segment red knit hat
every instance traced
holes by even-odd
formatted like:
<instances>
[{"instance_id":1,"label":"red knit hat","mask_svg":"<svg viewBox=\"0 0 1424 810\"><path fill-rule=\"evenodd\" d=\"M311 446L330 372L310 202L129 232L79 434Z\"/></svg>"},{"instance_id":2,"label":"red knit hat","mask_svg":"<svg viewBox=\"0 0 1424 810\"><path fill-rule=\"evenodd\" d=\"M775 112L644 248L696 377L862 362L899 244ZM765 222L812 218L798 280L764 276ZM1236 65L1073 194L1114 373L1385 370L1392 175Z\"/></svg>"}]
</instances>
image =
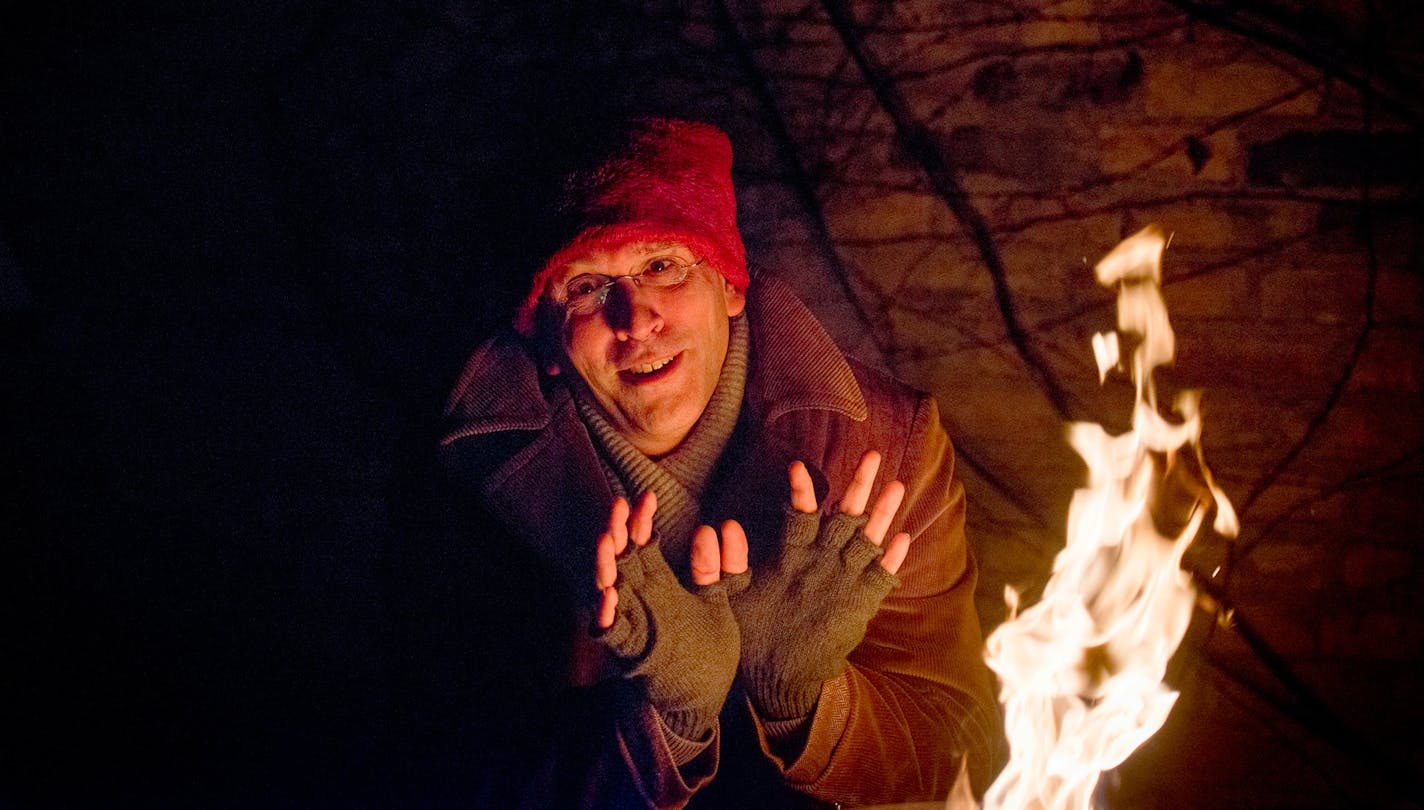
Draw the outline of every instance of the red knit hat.
<instances>
[{"instance_id":1,"label":"red knit hat","mask_svg":"<svg viewBox=\"0 0 1424 810\"><path fill-rule=\"evenodd\" d=\"M634 121L611 149L596 157L592 166L568 173L553 212L553 253L534 277L529 294L516 313L515 327L526 336L534 332L536 307L550 280L571 263L595 251L611 251L633 242L675 241L684 244L742 292L749 283L744 247L736 226L736 204L731 176L732 152L728 136L711 124L664 118L647 118Z\"/></svg>"}]
</instances>

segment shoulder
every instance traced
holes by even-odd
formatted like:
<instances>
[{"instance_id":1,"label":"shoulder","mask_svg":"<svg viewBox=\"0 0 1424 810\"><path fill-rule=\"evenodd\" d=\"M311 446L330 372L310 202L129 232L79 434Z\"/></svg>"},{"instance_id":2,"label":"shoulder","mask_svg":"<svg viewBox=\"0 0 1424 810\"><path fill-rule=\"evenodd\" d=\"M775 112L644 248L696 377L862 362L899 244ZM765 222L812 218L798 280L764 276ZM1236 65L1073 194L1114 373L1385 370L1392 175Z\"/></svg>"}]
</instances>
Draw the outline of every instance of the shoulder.
<instances>
[{"instance_id":1,"label":"shoulder","mask_svg":"<svg viewBox=\"0 0 1424 810\"><path fill-rule=\"evenodd\" d=\"M786 418L843 423L850 430L882 430L908 427L929 396L900 380L886 370L844 352L807 306L784 284L773 278L761 278L747 309L752 328L753 374L749 389L756 401L753 406L770 422Z\"/></svg>"},{"instance_id":2,"label":"shoulder","mask_svg":"<svg viewBox=\"0 0 1424 810\"><path fill-rule=\"evenodd\" d=\"M908 384L884 370L847 355L847 362L853 372L867 406L867 421L905 428L913 424L919 413L935 405L931 395Z\"/></svg>"},{"instance_id":3,"label":"shoulder","mask_svg":"<svg viewBox=\"0 0 1424 810\"><path fill-rule=\"evenodd\" d=\"M540 430L549 424L551 409L547 387L540 374L531 349L524 340L512 332L501 332L480 345L468 359L447 400L444 412L444 427L441 444L448 445L464 437L513 430Z\"/></svg>"},{"instance_id":4,"label":"shoulder","mask_svg":"<svg viewBox=\"0 0 1424 810\"><path fill-rule=\"evenodd\" d=\"M511 331L503 332L485 341L471 354L447 398L436 453L437 466L446 474L464 482L482 481L546 432L569 407L567 390L557 380L540 373L534 354L524 339Z\"/></svg>"},{"instance_id":5,"label":"shoulder","mask_svg":"<svg viewBox=\"0 0 1424 810\"><path fill-rule=\"evenodd\" d=\"M884 470L898 476L919 465L926 450L935 451L945 442L934 399L884 370L843 353L810 312L785 286L764 278L755 307L748 306L753 332L754 375L748 384L753 413L803 460L820 465L833 489L848 481L864 452L873 450L882 454Z\"/></svg>"}]
</instances>

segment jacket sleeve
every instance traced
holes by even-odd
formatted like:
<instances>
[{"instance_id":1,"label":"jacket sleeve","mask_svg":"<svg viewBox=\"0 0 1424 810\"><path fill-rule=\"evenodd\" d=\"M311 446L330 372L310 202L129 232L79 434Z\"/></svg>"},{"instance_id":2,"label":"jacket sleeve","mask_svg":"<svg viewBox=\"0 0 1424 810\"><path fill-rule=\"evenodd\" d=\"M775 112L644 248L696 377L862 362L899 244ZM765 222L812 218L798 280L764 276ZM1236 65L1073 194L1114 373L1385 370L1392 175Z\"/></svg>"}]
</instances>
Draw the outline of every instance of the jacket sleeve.
<instances>
[{"instance_id":1,"label":"jacket sleeve","mask_svg":"<svg viewBox=\"0 0 1424 810\"><path fill-rule=\"evenodd\" d=\"M689 762L679 765L668 742L671 733L653 708L645 702L626 714L618 721L617 750L622 762L622 770L642 805L659 810L682 807L689 801L694 792L710 781L718 766L720 746L720 730L715 727L710 743ZM606 798L586 805L592 807L625 806L611 802Z\"/></svg>"},{"instance_id":2,"label":"jacket sleeve","mask_svg":"<svg viewBox=\"0 0 1424 810\"><path fill-rule=\"evenodd\" d=\"M1001 723L982 656L982 637L973 599L976 571L965 541L965 500L962 486L953 471L954 454L932 398L920 398L899 469L882 471L881 480L897 477L908 487L901 515L887 536L905 530L914 537L910 552L898 574L901 584L884 600L842 676L825 684L800 757L784 766L784 777L791 785L820 799L853 805L942 799L951 791L962 761L966 761L976 794L984 791L997 763ZM764 728L760 728L764 750L771 755Z\"/></svg>"}]
</instances>

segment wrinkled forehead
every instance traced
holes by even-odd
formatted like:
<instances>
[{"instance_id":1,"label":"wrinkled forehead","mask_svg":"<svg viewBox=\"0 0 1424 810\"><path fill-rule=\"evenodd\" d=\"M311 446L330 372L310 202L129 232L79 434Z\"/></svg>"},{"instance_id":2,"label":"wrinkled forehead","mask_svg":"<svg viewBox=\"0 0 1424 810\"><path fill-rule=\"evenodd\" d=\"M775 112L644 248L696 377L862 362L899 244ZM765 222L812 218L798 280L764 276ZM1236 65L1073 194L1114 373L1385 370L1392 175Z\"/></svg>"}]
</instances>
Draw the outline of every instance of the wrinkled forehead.
<instances>
[{"instance_id":1,"label":"wrinkled forehead","mask_svg":"<svg viewBox=\"0 0 1424 810\"><path fill-rule=\"evenodd\" d=\"M565 265L552 279L555 286L560 285L580 275L587 274L599 274L613 276L635 274L652 258L667 257L690 263L697 260L690 248L678 241L655 241L651 242L631 242L612 250L598 250L592 251Z\"/></svg>"}]
</instances>

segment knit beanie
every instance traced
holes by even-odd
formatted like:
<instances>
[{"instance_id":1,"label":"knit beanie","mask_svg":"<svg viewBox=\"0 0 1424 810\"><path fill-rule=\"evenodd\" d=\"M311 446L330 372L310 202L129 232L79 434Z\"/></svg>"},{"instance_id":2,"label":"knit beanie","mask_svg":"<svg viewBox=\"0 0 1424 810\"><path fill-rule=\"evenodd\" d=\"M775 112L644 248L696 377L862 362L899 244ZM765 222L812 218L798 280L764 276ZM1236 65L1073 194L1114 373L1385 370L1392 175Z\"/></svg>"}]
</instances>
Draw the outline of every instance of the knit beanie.
<instances>
[{"instance_id":1,"label":"knit beanie","mask_svg":"<svg viewBox=\"0 0 1424 810\"><path fill-rule=\"evenodd\" d=\"M596 251L611 251L635 242L677 241L716 270L740 292L749 284L744 247L736 226L736 204L731 176L732 152L728 136L711 124L668 118L638 118L593 149L586 159L564 176L561 190L548 213L545 236L551 249L514 319L517 330L529 337L535 330L536 310L549 282L568 264Z\"/></svg>"}]
</instances>

